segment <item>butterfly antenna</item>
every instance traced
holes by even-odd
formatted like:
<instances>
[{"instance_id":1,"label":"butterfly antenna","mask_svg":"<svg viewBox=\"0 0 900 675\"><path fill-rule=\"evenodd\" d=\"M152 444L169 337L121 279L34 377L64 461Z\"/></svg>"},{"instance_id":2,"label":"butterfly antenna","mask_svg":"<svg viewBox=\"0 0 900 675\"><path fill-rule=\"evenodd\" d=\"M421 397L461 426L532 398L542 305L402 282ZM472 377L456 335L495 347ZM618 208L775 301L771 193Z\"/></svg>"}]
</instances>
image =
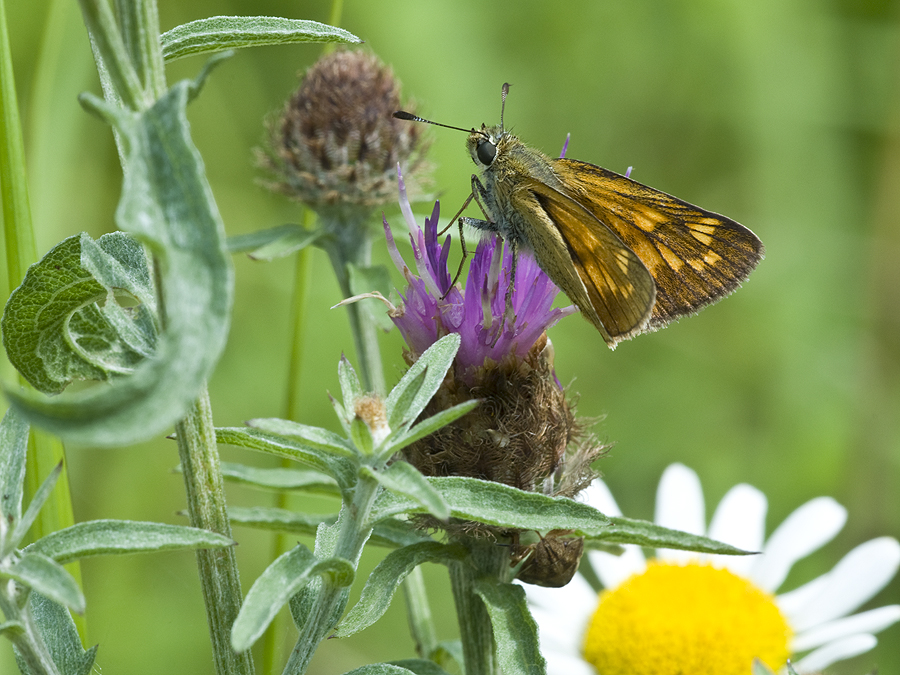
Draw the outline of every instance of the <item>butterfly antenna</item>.
<instances>
[{"instance_id":1,"label":"butterfly antenna","mask_svg":"<svg viewBox=\"0 0 900 675\"><path fill-rule=\"evenodd\" d=\"M401 120L412 121L430 124L455 130L463 131L467 133L471 133L477 131L473 128L467 129L463 128L439 123L422 118L405 111L394 111L393 117Z\"/></svg>"},{"instance_id":2,"label":"butterfly antenna","mask_svg":"<svg viewBox=\"0 0 900 675\"><path fill-rule=\"evenodd\" d=\"M508 95L510 84L505 82L502 87L501 98L501 112L500 123L501 133L504 128L503 118L504 120L505 102Z\"/></svg>"}]
</instances>

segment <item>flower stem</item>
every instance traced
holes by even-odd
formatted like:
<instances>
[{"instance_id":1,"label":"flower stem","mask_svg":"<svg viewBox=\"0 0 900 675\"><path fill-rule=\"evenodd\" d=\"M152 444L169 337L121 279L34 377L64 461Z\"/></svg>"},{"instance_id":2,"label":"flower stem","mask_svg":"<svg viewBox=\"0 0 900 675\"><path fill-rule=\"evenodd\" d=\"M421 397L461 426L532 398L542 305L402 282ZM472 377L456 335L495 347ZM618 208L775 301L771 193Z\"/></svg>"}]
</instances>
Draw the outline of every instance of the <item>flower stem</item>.
<instances>
[{"instance_id":1,"label":"flower stem","mask_svg":"<svg viewBox=\"0 0 900 675\"><path fill-rule=\"evenodd\" d=\"M331 234L322 243L328 253L343 297L348 298L354 295L350 282L350 266L366 267L370 264L373 235L366 222L370 214L350 209L344 209L331 212L320 212L323 228ZM364 315L366 311L360 303L352 303L346 307L356 350L359 369L363 385L368 390L381 394L385 394L385 383L378 341L377 326Z\"/></svg>"},{"instance_id":2,"label":"flower stem","mask_svg":"<svg viewBox=\"0 0 900 675\"><path fill-rule=\"evenodd\" d=\"M227 516L224 489L208 393L204 389L183 420L175 425L187 497L191 525L231 537L230 521ZM240 609L242 599L239 575L233 548L210 550L197 550L197 559L217 673L221 675L250 675L255 672L250 650L237 654L232 650L230 635L232 625Z\"/></svg>"},{"instance_id":3,"label":"flower stem","mask_svg":"<svg viewBox=\"0 0 900 675\"><path fill-rule=\"evenodd\" d=\"M457 540L468 548L471 555L466 561L452 561L449 565L451 585L456 607L465 664L465 675L495 675L499 673L498 664L491 623L486 607L474 589L476 580L483 577L499 578L509 553L492 541L461 538Z\"/></svg>"},{"instance_id":4,"label":"flower stem","mask_svg":"<svg viewBox=\"0 0 900 675\"><path fill-rule=\"evenodd\" d=\"M319 560L334 557L345 559L356 566L365 543L371 534L372 528L369 524L369 513L380 490L379 484L373 478L361 477L354 490L352 502L344 502L337 521L333 526L339 529L335 537L318 535L315 554ZM335 586L326 579L318 580L318 590L300 630L300 634L284 671L284 675L302 675L306 670L319 644L328 637L343 613L349 597L348 589ZM333 541L333 546L326 543Z\"/></svg>"}]
</instances>

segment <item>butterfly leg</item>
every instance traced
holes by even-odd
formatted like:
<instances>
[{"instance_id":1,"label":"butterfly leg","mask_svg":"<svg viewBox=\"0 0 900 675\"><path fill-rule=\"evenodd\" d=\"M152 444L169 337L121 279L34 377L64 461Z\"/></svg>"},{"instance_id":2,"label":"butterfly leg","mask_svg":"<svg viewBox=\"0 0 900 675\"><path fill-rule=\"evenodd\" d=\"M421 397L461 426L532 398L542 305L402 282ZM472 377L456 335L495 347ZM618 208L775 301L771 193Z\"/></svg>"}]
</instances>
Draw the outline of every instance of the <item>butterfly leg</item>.
<instances>
[{"instance_id":1,"label":"butterfly leg","mask_svg":"<svg viewBox=\"0 0 900 675\"><path fill-rule=\"evenodd\" d=\"M462 258L456 274L453 279L447 292L456 284L461 274L468 252L466 248L463 230L463 218L460 218L461 215L471 202L474 197L474 191L466 198L464 203L457 213L450 220L448 226L437 235L442 236L453 224L459 217L459 227L460 241L462 249Z\"/></svg>"}]
</instances>

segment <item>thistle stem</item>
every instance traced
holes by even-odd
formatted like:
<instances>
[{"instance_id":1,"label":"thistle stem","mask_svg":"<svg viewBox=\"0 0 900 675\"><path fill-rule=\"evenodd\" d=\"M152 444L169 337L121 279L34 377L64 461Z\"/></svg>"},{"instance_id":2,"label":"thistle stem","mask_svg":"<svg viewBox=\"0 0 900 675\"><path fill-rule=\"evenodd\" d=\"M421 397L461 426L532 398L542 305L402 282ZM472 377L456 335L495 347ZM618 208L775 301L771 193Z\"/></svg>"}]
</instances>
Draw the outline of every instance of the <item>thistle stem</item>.
<instances>
[{"instance_id":1,"label":"thistle stem","mask_svg":"<svg viewBox=\"0 0 900 675\"><path fill-rule=\"evenodd\" d=\"M344 502L337 521L333 526L339 529L333 540L328 536L317 536L316 557L320 559L335 557L344 559L356 566L365 543L371 534L372 528L368 524L370 511L379 492L379 484L373 478L361 477L354 490L352 502ZM327 638L343 613L349 598L348 588L339 588L325 578L317 582L318 587L309 612L300 629L300 634L284 671L284 675L302 675L306 670L319 644ZM319 544L326 541L334 541L333 546Z\"/></svg>"},{"instance_id":2,"label":"thistle stem","mask_svg":"<svg viewBox=\"0 0 900 675\"><path fill-rule=\"evenodd\" d=\"M191 525L231 537L230 521L227 516L223 481L215 438L215 433L208 394L205 388L184 418L176 426L180 460L184 479ZM196 554L213 650L216 672L220 675L251 675L255 672L250 650L237 655L231 647L231 627L241 607L242 595L234 547L224 549L198 550Z\"/></svg>"},{"instance_id":3,"label":"thistle stem","mask_svg":"<svg viewBox=\"0 0 900 675\"><path fill-rule=\"evenodd\" d=\"M505 550L491 541L460 538L458 541L466 546L471 554L467 561L452 561L449 565L451 586L456 607L465 664L465 675L497 675L499 671L497 656L490 617L483 602L474 590L476 580L482 577L498 578L507 559Z\"/></svg>"}]
</instances>

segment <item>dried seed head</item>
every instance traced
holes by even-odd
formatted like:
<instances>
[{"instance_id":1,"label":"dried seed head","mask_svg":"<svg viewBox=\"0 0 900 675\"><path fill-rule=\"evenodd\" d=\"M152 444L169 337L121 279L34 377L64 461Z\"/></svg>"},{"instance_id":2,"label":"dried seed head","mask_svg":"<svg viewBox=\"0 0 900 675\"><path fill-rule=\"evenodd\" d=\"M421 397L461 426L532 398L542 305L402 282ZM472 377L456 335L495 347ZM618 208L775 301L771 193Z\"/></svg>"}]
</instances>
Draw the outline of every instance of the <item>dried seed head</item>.
<instances>
[{"instance_id":1,"label":"dried seed head","mask_svg":"<svg viewBox=\"0 0 900 675\"><path fill-rule=\"evenodd\" d=\"M359 206L369 208L394 200L397 193L397 166L399 162L408 178L423 166L422 125L409 124L391 117L395 110L409 107L409 103L401 104L398 84L391 71L373 55L360 51L336 51L321 58L308 70L300 87L292 97L272 130L271 149L260 161L276 175L269 186L317 209L332 206Z\"/></svg>"},{"instance_id":2,"label":"dried seed head","mask_svg":"<svg viewBox=\"0 0 900 675\"><path fill-rule=\"evenodd\" d=\"M590 468L590 462L604 450L585 435L553 373L552 347L544 334L523 359L511 355L499 363L490 363L476 372L472 386L473 373L467 371L465 381L452 369L423 414L429 416L470 399L481 399L481 404L465 416L405 449L404 454L407 460L428 476L462 475L503 483L523 490L572 496L586 486L595 475Z\"/></svg>"}]
</instances>

